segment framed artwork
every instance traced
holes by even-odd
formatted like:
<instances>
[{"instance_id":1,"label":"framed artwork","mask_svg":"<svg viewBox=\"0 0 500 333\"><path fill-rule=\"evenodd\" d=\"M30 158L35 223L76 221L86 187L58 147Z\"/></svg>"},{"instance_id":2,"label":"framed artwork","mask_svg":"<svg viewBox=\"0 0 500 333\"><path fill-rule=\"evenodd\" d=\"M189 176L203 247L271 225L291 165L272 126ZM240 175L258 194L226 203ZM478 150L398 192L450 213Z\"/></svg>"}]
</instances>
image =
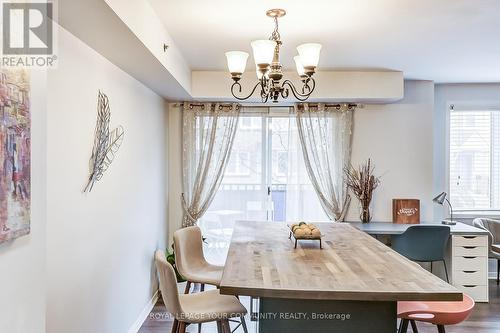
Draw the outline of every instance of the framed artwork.
<instances>
[{"instance_id":1,"label":"framed artwork","mask_svg":"<svg viewBox=\"0 0 500 333\"><path fill-rule=\"evenodd\" d=\"M404 224L416 224L420 223L420 200L416 199L393 199L393 223Z\"/></svg>"},{"instance_id":2,"label":"framed artwork","mask_svg":"<svg viewBox=\"0 0 500 333\"><path fill-rule=\"evenodd\" d=\"M31 176L30 170L31 164L31 120L29 95L30 91L30 82L29 71L22 69L9 69L1 68L0 73L0 162L2 166L0 174L0 243L28 234L30 230Z\"/></svg>"}]
</instances>

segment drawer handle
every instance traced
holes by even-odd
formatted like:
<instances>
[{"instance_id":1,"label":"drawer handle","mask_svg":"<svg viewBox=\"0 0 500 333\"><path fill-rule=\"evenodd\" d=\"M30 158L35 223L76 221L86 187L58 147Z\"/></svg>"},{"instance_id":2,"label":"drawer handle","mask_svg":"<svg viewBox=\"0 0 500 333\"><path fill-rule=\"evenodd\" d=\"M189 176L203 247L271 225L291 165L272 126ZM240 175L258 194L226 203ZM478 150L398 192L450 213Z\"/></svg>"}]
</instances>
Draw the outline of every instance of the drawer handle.
<instances>
[{"instance_id":1,"label":"drawer handle","mask_svg":"<svg viewBox=\"0 0 500 333\"><path fill-rule=\"evenodd\" d=\"M477 247L475 246L464 246L465 249L474 249Z\"/></svg>"},{"instance_id":2,"label":"drawer handle","mask_svg":"<svg viewBox=\"0 0 500 333\"><path fill-rule=\"evenodd\" d=\"M465 256L462 258L469 259L473 259L477 257L473 256Z\"/></svg>"},{"instance_id":3,"label":"drawer handle","mask_svg":"<svg viewBox=\"0 0 500 333\"><path fill-rule=\"evenodd\" d=\"M465 273L469 274L479 272L477 271L462 271Z\"/></svg>"},{"instance_id":4,"label":"drawer handle","mask_svg":"<svg viewBox=\"0 0 500 333\"><path fill-rule=\"evenodd\" d=\"M463 285L463 287L470 288L477 287L477 285Z\"/></svg>"},{"instance_id":5,"label":"drawer handle","mask_svg":"<svg viewBox=\"0 0 500 333\"><path fill-rule=\"evenodd\" d=\"M477 237L475 236L461 236L464 238L469 239L473 239Z\"/></svg>"}]
</instances>

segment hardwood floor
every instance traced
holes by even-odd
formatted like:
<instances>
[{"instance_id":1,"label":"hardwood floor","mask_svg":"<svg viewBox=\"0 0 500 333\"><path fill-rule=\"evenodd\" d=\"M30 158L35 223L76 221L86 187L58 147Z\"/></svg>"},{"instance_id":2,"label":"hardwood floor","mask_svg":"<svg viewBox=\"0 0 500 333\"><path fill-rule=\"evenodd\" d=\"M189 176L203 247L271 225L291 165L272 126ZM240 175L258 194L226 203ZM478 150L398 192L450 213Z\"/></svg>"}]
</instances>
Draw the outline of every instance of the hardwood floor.
<instances>
[{"instance_id":1,"label":"hardwood floor","mask_svg":"<svg viewBox=\"0 0 500 333\"><path fill-rule=\"evenodd\" d=\"M493 333L500 332L500 288L494 280L490 280L490 303L477 303L469 319L461 324L453 326L446 327L446 333ZM162 300L159 300L138 333L166 333L170 332L172 322L163 304ZM417 323L418 328L420 333L436 333L437 329L431 325L423 323ZM202 333L216 333L217 331L215 324L204 324ZM248 317L246 322L249 323L249 332L255 332L255 327L254 322L250 322ZM197 326L189 326L186 332L197 332ZM248 310L248 298L242 296L242 301ZM240 328L237 333L243 332ZM411 327L408 331L411 332Z\"/></svg>"}]
</instances>

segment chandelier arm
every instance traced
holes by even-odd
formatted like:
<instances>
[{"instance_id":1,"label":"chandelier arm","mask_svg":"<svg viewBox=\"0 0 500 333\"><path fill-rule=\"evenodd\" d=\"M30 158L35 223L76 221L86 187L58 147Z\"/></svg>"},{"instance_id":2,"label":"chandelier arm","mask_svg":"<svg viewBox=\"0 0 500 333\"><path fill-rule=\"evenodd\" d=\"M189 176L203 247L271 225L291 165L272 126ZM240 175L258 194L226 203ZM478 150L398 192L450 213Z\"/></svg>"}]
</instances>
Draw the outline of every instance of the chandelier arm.
<instances>
[{"instance_id":1,"label":"chandelier arm","mask_svg":"<svg viewBox=\"0 0 500 333\"><path fill-rule=\"evenodd\" d=\"M288 86L295 98L300 101L304 101L308 99L314 90L315 88L315 80L312 78L309 79L308 78L304 84L304 87L309 87L308 83L309 83L310 80L312 83L312 87L309 88L307 94L303 94L299 93L293 84L290 80L285 80L282 85L282 87ZM283 94L283 92L281 93L282 97L286 98Z\"/></svg>"},{"instance_id":2,"label":"chandelier arm","mask_svg":"<svg viewBox=\"0 0 500 333\"><path fill-rule=\"evenodd\" d=\"M260 80L261 86L261 93L260 91L261 100L264 104L265 103L268 101L270 94L272 84L271 79L267 79L264 77Z\"/></svg>"},{"instance_id":3,"label":"chandelier arm","mask_svg":"<svg viewBox=\"0 0 500 333\"><path fill-rule=\"evenodd\" d=\"M245 100L251 97L254 93L258 86L261 85L261 81L257 82L250 93L250 94L245 97L240 97L235 94L234 89L236 87L240 88L239 89L240 94L242 90L241 84L238 82L234 82L231 87L231 92L233 96L234 97L239 100Z\"/></svg>"}]
</instances>

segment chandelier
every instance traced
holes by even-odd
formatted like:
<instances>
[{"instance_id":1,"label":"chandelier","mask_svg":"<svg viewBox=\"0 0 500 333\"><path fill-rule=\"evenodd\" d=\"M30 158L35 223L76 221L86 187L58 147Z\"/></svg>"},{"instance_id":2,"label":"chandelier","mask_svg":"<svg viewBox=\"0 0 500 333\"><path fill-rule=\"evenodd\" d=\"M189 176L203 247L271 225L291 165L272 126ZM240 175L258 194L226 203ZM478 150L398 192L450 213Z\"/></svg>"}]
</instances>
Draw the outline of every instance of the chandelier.
<instances>
[{"instance_id":1,"label":"chandelier","mask_svg":"<svg viewBox=\"0 0 500 333\"><path fill-rule=\"evenodd\" d=\"M248 95L244 96L239 96L242 92L242 88L240 83L241 75L244 73L249 53L241 51L231 51L225 53L229 71L234 82L231 86L231 92L234 97L239 100L245 100L251 97L258 88L260 88L260 97L264 103L270 100L276 103L280 96L285 99L288 98L290 91L298 101L306 101L315 89L315 81L313 76L319 61L319 57L321 48L321 44L315 43L308 43L302 44L297 47L298 55L294 57L297 72L300 77L303 86L298 90L290 80L281 81L283 77L282 66L279 59L279 52L282 44L278 28L278 18L283 17L287 12L282 9L271 9L266 12L266 15L274 19L275 27L273 32L268 40L256 40L251 42L258 81Z\"/></svg>"}]
</instances>

